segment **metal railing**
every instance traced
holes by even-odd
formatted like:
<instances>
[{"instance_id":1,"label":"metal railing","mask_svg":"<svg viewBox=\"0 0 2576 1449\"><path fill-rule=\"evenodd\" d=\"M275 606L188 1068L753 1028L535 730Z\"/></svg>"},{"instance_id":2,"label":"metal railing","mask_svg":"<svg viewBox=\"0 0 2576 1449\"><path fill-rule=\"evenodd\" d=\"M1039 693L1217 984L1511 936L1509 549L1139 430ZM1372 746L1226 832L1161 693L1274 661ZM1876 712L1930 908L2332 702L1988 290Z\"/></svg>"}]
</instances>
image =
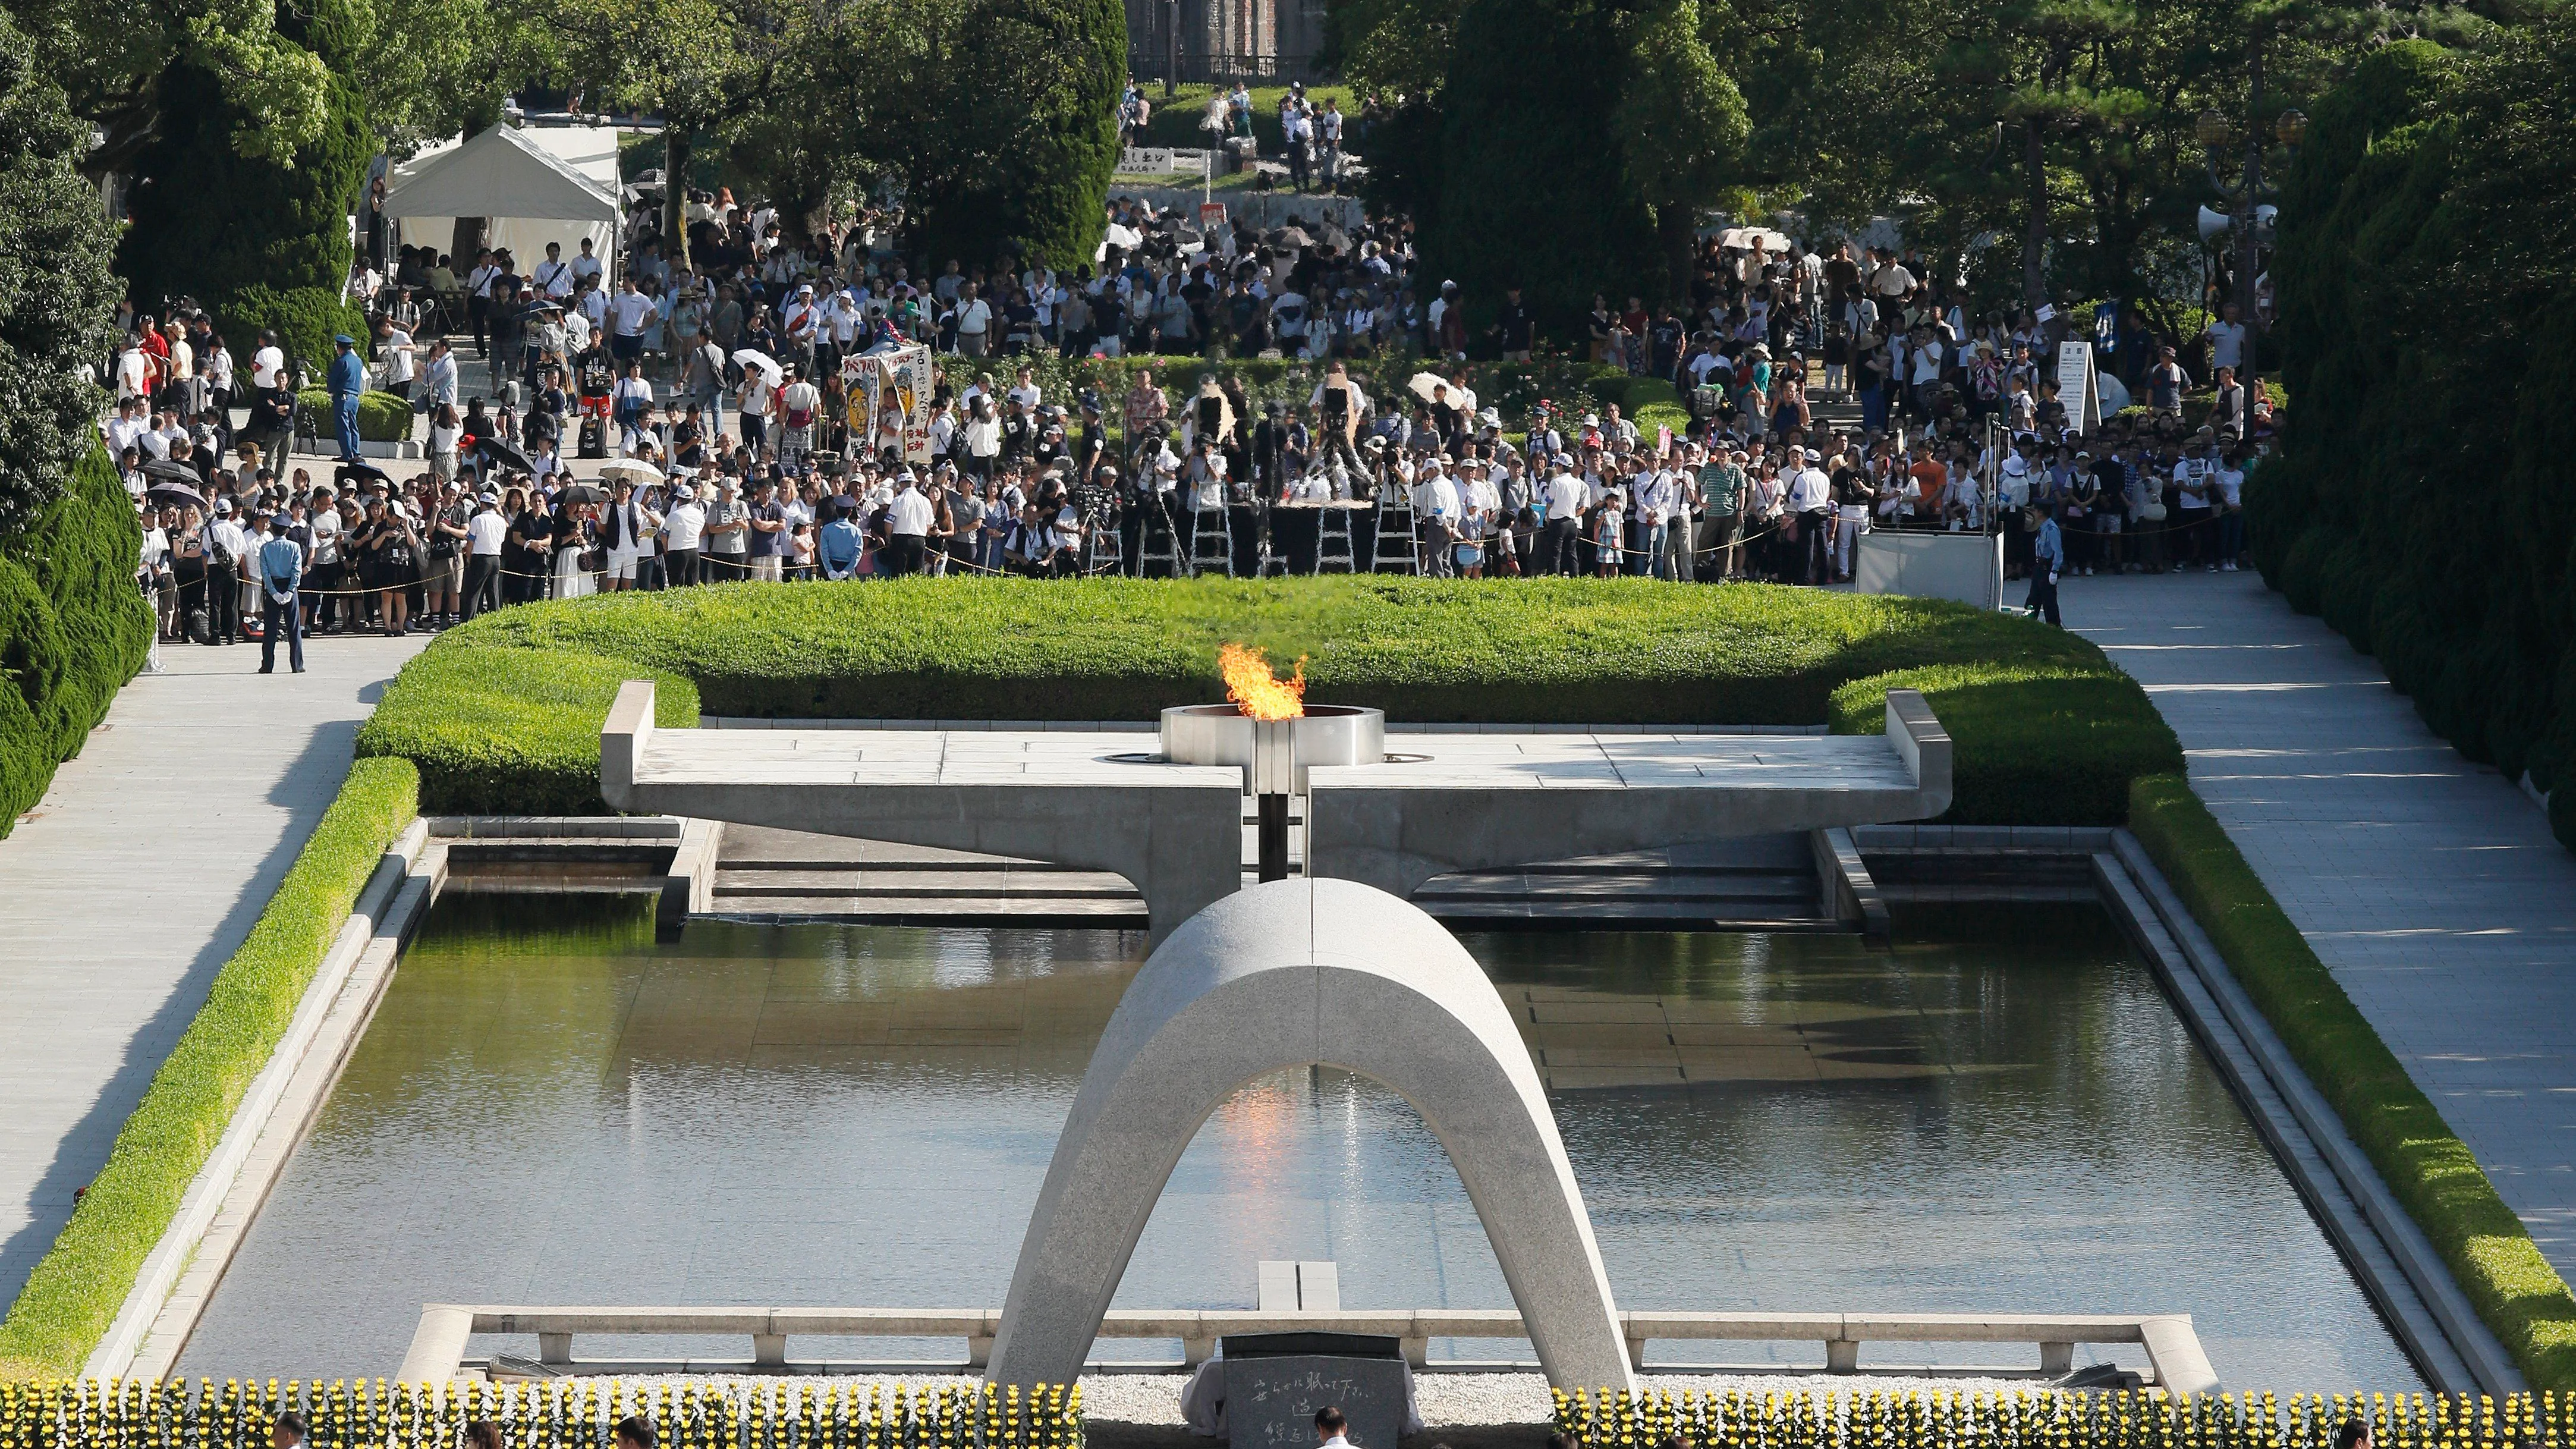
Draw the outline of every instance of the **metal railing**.
<instances>
[{"instance_id":1,"label":"metal railing","mask_svg":"<svg viewBox=\"0 0 2576 1449\"><path fill-rule=\"evenodd\" d=\"M559 1372L975 1372L985 1368L1002 1318L1001 1310L788 1308L542 1307L427 1304L398 1375L404 1382L441 1381L482 1364L466 1358L471 1334L535 1335L539 1364ZM1862 1373L1858 1351L1863 1343L2000 1343L2036 1345L2037 1367L1940 1367L1908 1371L1938 1375L2053 1377L2071 1372L2076 1344L2144 1346L2153 1385L2175 1392L2213 1393L2220 1385L2187 1314L2103 1315L1883 1313L1641 1312L1620 1314L1631 1363L1642 1364L1646 1344L1656 1341L1821 1342L1828 1373ZM1181 1361L1096 1363L1103 1372L1163 1372L1194 1367L1214 1355L1218 1338L1231 1334L1322 1331L1395 1337L1416 1369L1439 1371L1535 1368L1533 1361L1427 1361L1431 1338L1522 1339L1527 1333L1516 1309L1404 1311L1113 1310L1102 1319L1099 1339L1181 1341ZM749 1361L575 1360L572 1340L581 1334L635 1336L751 1336L753 1353ZM787 1358L791 1336L847 1338L963 1338L963 1359L861 1364Z\"/></svg>"}]
</instances>

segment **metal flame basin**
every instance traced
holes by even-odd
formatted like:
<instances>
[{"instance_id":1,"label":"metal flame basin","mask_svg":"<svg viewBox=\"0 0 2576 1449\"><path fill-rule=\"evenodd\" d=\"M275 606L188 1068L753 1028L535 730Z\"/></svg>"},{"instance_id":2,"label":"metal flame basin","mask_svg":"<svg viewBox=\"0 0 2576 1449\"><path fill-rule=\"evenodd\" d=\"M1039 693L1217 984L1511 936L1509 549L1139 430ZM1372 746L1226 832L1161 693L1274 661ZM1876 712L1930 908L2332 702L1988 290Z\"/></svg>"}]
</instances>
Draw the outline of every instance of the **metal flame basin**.
<instances>
[{"instance_id":1,"label":"metal flame basin","mask_svg":"<svg viewBox=\"0 0 2576 1449\"><path fill-rule=\"evenodd\" d=\"M1305 793L1308 767L1379 763L1385 757L1385 715L1376 708L1309 704L1301 718L1259 722L1244 716L1235 704L1169 706L1161 712L1158 730L1161 753L1174 764L1235 765L1244 769L1248 795Z\"/></svg>"}]
</instances>

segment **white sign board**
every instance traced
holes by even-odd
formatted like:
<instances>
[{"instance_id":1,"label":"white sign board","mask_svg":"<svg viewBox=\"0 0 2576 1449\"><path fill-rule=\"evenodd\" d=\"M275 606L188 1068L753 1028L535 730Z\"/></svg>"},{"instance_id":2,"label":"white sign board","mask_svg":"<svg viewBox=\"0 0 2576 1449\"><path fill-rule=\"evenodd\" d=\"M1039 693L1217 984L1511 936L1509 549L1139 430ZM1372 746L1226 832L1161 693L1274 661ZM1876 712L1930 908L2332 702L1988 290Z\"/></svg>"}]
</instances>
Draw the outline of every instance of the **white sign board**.
<instances>
[{"instance_id":1,"label":"white sign board","mask_svg":"<svg viewBox=\"0 0 2576 1449\"><path fill-rule=\"evenodd\" d=\"M1211 171L1211 153L1200 149L1129 146L1123 149L1117 169L1120 173L1134 175L1165 175L1179 173L1206 175Z\"/></svg>"},{"instance_id":2,"label":"white sign board","mask_svg":"<svg viewBox=\"0 0 2576 1449\"><path fill-rule=\"evenodd\" d=\"M1863 534L1857 542L1854 576L1856 593L1950 599L1984 609L1999 609L2004 601L2002 538L1980 532L1925 532L1876 530Z\"/></svg>"},{"instance_id":3,"label":"white sign board","mask_svg":"<svg viewBox=\"0 0 2576 1449\"><path fill-rule=\"evenodd\" d=\"M2058 345L2058 367L2059 399L2065 409L2070 432L2086 435L2099 430L2101 419L2101 400L2096 378L2093 347L2089 339L2071 338Z\"/></svg>"}]
</instances>

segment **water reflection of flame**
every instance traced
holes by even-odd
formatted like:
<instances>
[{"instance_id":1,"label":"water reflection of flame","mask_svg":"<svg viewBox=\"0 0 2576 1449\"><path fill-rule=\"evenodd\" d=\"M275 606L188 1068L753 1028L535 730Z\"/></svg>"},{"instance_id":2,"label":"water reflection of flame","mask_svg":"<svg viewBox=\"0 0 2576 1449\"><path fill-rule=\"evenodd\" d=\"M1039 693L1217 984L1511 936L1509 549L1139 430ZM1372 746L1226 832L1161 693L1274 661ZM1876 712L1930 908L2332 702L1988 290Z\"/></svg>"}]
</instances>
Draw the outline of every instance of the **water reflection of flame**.
<instances>
[{"instance_id":1,"label":"water reflection of flame","mask_svg":"<svg viewBox=\"0 0 2576 1449\"><path fill-rule=\"evenodd\" d=\"M1302 656L1287 680L1275 678L1263 651L1231 643L1221 645L1219 661L1229 698L1245 716L1255 720L1282 720L1303 717L1304 668Z\"/></svg>"}]
</instances>

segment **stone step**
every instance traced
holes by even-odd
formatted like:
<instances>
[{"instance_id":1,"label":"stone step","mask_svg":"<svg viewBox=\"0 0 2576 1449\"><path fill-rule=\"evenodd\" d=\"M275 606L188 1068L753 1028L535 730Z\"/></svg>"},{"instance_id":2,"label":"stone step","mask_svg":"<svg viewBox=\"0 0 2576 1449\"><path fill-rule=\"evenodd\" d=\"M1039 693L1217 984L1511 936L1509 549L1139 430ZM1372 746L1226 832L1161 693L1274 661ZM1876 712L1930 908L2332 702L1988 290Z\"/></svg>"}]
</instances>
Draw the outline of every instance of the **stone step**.
<instances>
[{"instance_id":1,"label":"stone step","mask_svg":"<svg viewBox=\"0 0 2576 1449\"><path fill-rule=\"evenodd\" d=\"M1550 876L1537 873L1492 872L1437 878L1415 891L1416 901L1485 901L1508 897L1618 901L1649 899L1702 902L1751 901L1796 903L1811 908L1817 903L1819 887L1814 876L1740 875L1694 872L1603 874L1575 876Z\"/></svg>"},{"instance_id":2,"label":"stone step","mask_svg":"<svg viewBox=\"0 0 2576 1449\"><path fill-rule=\"evenodd\" d=\"M1144 928L1149 920L1141 900L1132 896L1122 899L999 897L967 897L940 895L867 896L827 893L793 896L745 896L721 890L715 894L710 915L761 920L819 920L867 924L912 925L956 925L985 924L1033 927Z\"/></svg>"},{"instance_id":3,"label":"stone step","mask_svg":"<svg viewBox=\"0 0 2576 1449\"><path fill-rule=\"evenodd\" d=\"M976 871L926 868L894 869L876 867L854 870L747 870L720 866L715 883L716 892L743 897L829 895L856 897L912 897L1069 899L1074 898L1137 898L1131 884L1113 873L1061 870Z\"/></svg>"}]
</instances>

